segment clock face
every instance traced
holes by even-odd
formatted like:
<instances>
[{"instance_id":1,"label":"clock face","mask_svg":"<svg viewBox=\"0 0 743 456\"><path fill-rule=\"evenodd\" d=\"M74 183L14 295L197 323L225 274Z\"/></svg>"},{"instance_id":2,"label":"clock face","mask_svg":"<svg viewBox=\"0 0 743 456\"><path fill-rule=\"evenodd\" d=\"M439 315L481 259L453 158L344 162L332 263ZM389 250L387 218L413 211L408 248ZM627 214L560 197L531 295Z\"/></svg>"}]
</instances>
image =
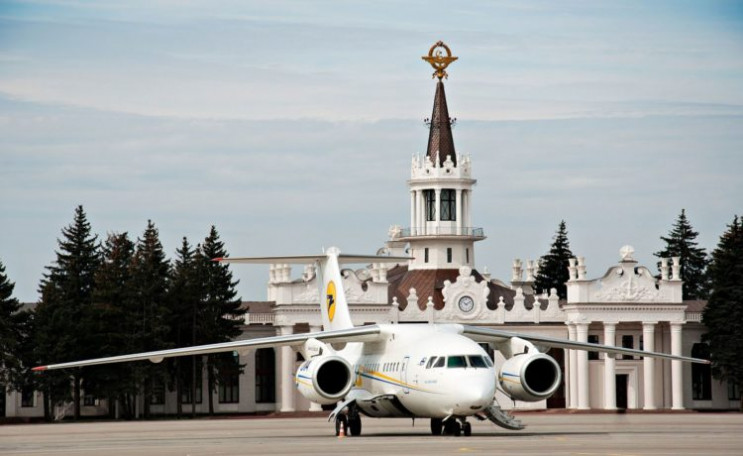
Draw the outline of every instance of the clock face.
<instances>
[{"instance_id":1,"label":"clock face","mask_svg":"<svg viewBox=\"0 0 743 456\"><path fill-rule=\"evenodd\" d=\"M458 304L459 307L461 311L465 312L469 312L473 310L475 304L473 298L469 296L464 296L459 299Z\"/></svg>"}]
</instances>

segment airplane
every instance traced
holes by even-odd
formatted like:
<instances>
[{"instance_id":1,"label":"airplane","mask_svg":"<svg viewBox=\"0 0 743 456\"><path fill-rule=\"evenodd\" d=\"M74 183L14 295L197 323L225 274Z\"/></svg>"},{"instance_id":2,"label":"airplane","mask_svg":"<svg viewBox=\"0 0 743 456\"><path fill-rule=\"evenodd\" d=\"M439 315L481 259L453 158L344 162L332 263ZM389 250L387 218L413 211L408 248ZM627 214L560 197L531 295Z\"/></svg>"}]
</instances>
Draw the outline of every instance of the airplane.
<instances>
[{"instance_id":1,"label":"airplane","mask_svg":"<svg viewBox=\"0 0 743 456\"><path fill-rule=\"evenodd\" d=\"M221 263L276 264L315 264L320 289L323 330L318 332L277 336L155 351L41 366L31 369L39 371L143 360L159 363L165 358L269 347L291 346L302 354L305 360L296 371L295 384L301 394L309 400L324 405L337 404L327 421L335 420L335 433L347 432L351 437L361 435L361 417L398 417L430 419L431 435L472 435L470 419L489 420L505 429L520 430L526 426L500 407L495 398L497 389L513 400L532 402L545 400L555 393L561 384L562 372L556 360L545 353L550 348L574 349L606 353L610 355L625 354L708 364L709 360L562 339L461 324L379 324L354 327L343 287L340 265L351 263L398 263L409 261L410 257L342 254L338 248L332 246L321 255L213 259ZM481 344L486 344L503 355L506 360L497 368ZM344 348L336 350L332 344L345 344Z\"/></svg>"}]
</instances>

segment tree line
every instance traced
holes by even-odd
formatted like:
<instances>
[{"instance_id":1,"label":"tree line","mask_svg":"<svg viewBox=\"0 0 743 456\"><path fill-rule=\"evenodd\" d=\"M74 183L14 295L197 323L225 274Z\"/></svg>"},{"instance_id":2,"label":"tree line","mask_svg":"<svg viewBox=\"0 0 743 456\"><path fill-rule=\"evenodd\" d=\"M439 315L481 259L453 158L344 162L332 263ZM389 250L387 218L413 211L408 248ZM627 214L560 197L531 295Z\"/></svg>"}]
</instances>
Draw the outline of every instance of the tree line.
<instances>
[{"instance_id":1,"label":"tree line","mask_svg":"<svg viewBox=\"0 0 743 456\"><path fill-rule=\"evenodd\" d=\"M0 383L15 389L31 388L44 392L44 416L50 420L55 405L72 400L75 419L80 416L81 392L119 404L121 415L129 419L135 415L137 396L144 397L143 415L147 417L155 390L163 384L176 393L178 415L183 412L183 397L190 397L191 413L195 410L196 389L202 370L206 370L208 392L215 392L220 382L243 369L231 354L215 354L199 357L170 358L159 364L139 362L93 366L38 374L28 372L32 366L186 346L229 341L240 335L244 311L235 289L237 283L227 265L211 260L228 255L214 225L201 244L194 246L184 237L173 261L167 259L155 224L149 220L142 236L133 241L127 233L110 233L102 243L92 230L82 206L77 206L73 222L62 230L55 261L47 267L39 286L40 299L34 308L24 309L12 295L14 285L5 274L5 268L0 261L0 368ZM214 411L212 394L207 394L210 414Z\"/></svg>"}]
</instances>

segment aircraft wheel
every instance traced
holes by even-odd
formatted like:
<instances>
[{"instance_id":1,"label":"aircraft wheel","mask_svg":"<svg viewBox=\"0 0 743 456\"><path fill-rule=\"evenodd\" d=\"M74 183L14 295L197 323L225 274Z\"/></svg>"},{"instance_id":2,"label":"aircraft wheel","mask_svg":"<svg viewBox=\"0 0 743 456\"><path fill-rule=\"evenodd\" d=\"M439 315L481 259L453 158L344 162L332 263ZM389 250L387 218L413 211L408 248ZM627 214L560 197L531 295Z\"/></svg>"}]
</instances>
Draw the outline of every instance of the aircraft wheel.
<instances>
[{"instance_id":1,"label":"aircraft wheel","mask_svg":"<svg viewBox=\"0 0 743 456\"><path fill-rule=\"evenodd\" d=\"M359 436L361 433L362 426L361 419L358 415L349 419L349 424L348 424L351 437L352 436Z\"/></svg>"},{"instance_id":2,"label":"aircraft wheel","mask_svg":"<svg viewBox=\"0 0 743 456\"><path fill-rule=\"evenodd\" d=\"M452 418L444 422L444 434L446 435L461 436L461 427L459 422L456 419Z\"/></svg>"},{"instance_id":3,"label":"aircraft wheel","mask_svg":"<svg viewBox=\"0 0 743 456\"><path fill-rule=\"evenodd\" d=\"M458 421L452 420L453 422L453 430L452 434L457 437L461 436L462 428L462 427Z\"/></svg>"},{"instance_id":4,"label":"aircraft wheel","mask_svg":"<svg viewBox=\"0 0 743 456\"><path fill-rule=\"evenodd\" d=\"M343 425L344 433L348 433L349 431L349 426L348 419L346 415L340 415L340 414L336 417L335 426L335 435L338 436L340 435L341 424Z\"/></svg>"},{"instance_id":5,"label":"aircraft wheel","mask_svg":"<svg viewBox=\"0 0 743 456\"><path fill-rule=\"evenodd\" d=\"M467 422L464 422L462 428L463 426L463 430L464 436L471 436L472 434L472 432L471 423Z\"/></svg>"},{"instance_id":6,"label":"aircraft wheel","mask_svg":"<svg viewBox=\"0 0 743 456\"><path fill-rule=\"evenodd\" d=\"M443 427L443 423L442 419L438 418L432 418L430 423L431 431L432 435L440 436L442 433Z\"/></svg>"}]
</instances>

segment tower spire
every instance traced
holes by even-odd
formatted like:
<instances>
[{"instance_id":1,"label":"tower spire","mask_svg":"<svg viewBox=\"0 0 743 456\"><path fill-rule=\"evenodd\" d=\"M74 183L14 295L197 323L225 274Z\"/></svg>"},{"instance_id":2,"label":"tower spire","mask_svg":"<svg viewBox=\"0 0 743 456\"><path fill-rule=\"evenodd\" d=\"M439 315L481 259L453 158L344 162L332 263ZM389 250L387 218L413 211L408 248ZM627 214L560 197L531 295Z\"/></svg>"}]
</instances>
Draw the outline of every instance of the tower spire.
<instances>
[{"instance_id":1,"label":"tower spire","mask_svg":"<svg viewBox=\"0 0 743 456\"><path fill-rule=\"evenodd\" d=\"M445 43L439 41L431 47L427 56L421 58L428 62L434 69L433 77L438 77L432 115L429 121L429 137L426 155L430 158L433 163L438 162L438 166L443 166L448 156L456 167L457 163L452 131L453 120L449 116L444 87L442 79L448 78L448 73L444 70L459 57L452 56L450 49Z\"/></svg>"}]
</instances>

